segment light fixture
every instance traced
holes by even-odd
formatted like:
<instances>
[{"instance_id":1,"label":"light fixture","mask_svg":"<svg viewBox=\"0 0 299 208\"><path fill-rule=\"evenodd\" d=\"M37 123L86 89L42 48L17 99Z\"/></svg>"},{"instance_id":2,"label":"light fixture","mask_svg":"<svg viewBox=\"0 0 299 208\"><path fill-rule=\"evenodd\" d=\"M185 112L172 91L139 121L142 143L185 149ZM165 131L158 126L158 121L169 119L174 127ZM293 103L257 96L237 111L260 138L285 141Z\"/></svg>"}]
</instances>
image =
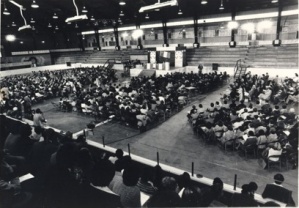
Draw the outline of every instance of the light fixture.
<instances>
[{"instance_id":1,"label":"light fixture","mask_svg":"<svg viewBox=\"0 0 299 208\"><path fill-rule=\"evenodd\" d=\"M221 0L221 4L219 8L219 10L224 10L223 1L224 0Z\"/></svg>"},{"instance_id":2,"label":"light fixture","mask_svg":"<svg viewBox=\"0 0 299 208\"><path fill-rule=\"evenodd\" d=\"M121 18L118 18L118 22L122 22Z\"/></svg>"},{"instance_id":3,"label":"light fixture","mask_svg":"<svg viewBox=\"0 0 299 208\"><path fill-rule=\"evenodd\" d=\"M263 31L271 28L273 24L274 23L269 20L264 20L258 23L257 24L257 32L258 32L262 33Z\"/></svg>"},{"instance_id":4,"label":"light fixture","mask_svg":"<svg viewBox=\"0 0 299 208\"><path fill-rule=\"evenodd\" d=\"M127 32L123 32L125 33L122 33L122 36L123 38L128 37L128 33Z\"/></svg>"},{"instance_id":5,"label":"light fixture","mask_svg":"<svg viewBox=\"0 0 299 208\"><path fill-rule=\"evenodd\" d=\"M35 23L35 21L32 17L30 23Z\"/></svg>"},{"instance_id":6,"label":"light fixture","mask_svg":"<svg viewBox=\"0 0 299 208\"><path fill-rule=\"evenodd\" d=\"M55 30L59 30L58 26L55 26Z\"/></svg>"},{"instance_id":7,"label":"light fixture","mask_svg":"<svg viewBox=\"0 0 299 208\"><path fill-rule=\"evenodd\" d=\"M82 13L87 13L88 12L85 6L83 6Z\"/></svg>"},{"instance_id":8,"label":"light fixture","mask_svg":"<svg viewBox=\"0 0 299 208\"><path fill-rule=\"evenodd\" d=\"M32 8L39 8L39 5L35 2L37 1L33 0L32 4L31 5Z\"/></svg>"},{"instance_id":9,"label":"light fixture","mask_svg":"<svg viewBox=\"0 0 299 208\"><path fill-rule=\"evenodd\" d=\"M20 40L20 44L23 44L25 42L21 41Z\"/></svg>"},{"instance_id":10,"label":"light fixture","mask_svg":"<svg viewBox=\"0 0 299 208\"><path fill-rule=\"evenodd\" d=\"M26 29L30 29L32 27L29 25L27 25L27 22L23 14L24 7L21 5L17 3L13 0L9 0L9 2L13 4L19 8L20 10L20 14L24 21L24 25L18 28L18 32L19 31ZM13 21L13 26L16 26L14 22Z\"/></svg>"},{"instance_id":11,"label":"light fixture","mask_svg":"<svg viewBox=\"0 0 299 208\"><path fill-rule=\"evenodd\" d=\"M121 11L119 16L124 16L124 15L123 11Z\"/></svg>"},{"instance_id":12,"label":"light fixture","mask_svg":"<svg viewBox=\"0 0 299 208\"><path fill-rule=\"evenodd\" d=\"M145 19L149 19L150 18L148 14L148 12L145 17Z\"/></svg>"},{"instance_id":13,"label":"light fixture","mask_svg":"<svg viewBox=\"0 0 299 208\"><path fill-rule=\"evenodd\" d=\"M94 16L91 16L90 20L92 21L96 21L95 20Z\"/></svg>"},{"instance_id":14,"label":"light fixture","mask_svg":"<svg viewBox=\"0 0 299 208\"><path fill-rule=\"evenodd\" d=\"M126 2L124 0L120 0L119 5L124 6L122 5L126 5Z\"/></svg>"},{"instance_id":15,"label":"light fixture","mask_svg":"<svg viewBox=\"0 0 299 208\"><path fill-rule=\"evenodd\" d=\"M6 7L5 6L3 13L5 15L10 15L10 13Z\"/></svg>"},{"instance_id":16,"label":"light fixture","mask_svg":"<svg viewBox=\"0 0 299 208\"><path fill-rule=\"evenodd\" d=\"M48 28L52 28L52 26L49 22L48 27Z\"/></svg>"},{"instance_id":17,"label":"light fixture","mask_svg":"<svg viewBox=\"0 0 299 208\"><path fill-rule=\"evenodd\" d=\"M58 17L56 13L55 14L54 12L53 19L58 19Z\"/></svg>"},{"instance_id":18,"label":"light fixture","mask_svg":"<svg viewBox=\"0 0 299 208\"><path fill-rule=\"evenodd\" d=\"M67 22L68 25L72 24L70 23L72 22Z\"/></svg>"},{"instance_id":19,"label":"light fixture","mask_svg":"<svg viewBox=\"0 0 299 208\"><path fill-rule=\"evenodd\" d=\"M178 14L178 15L182 15L183 14L181 10L182 9L179 9Z\"/></svg>"},{"instance_id":20,"label":"light fixture","mask_svg":"<svg viewBox=\"0 0 299 208\"><path fill-rule=\"evenodd\" d=\"M35 30L35 27L33 25L31 29L34 30Z\"/></svg>"},{"instance_id":21,"label":"light fixture","mask_svg":"<svg viewBox=\"0 0 299 208\"><path fill-rule=\"evenodd\" d=\"M160 11L160 9L158 8L153 11Z\"/></svg>"},{"instance_id":22,"label":"light fixture","mask_svg":"<svg viewBox=\"0 0 299 208\"><path fill-rule=\"evenodd\" d=\"M133 31L132 36L134 39L138 39L140 37L144 34L143 30L139 29L137 29Z\"/></svg>"},{"instance_id":23,"label":"light fixture","mask_svg":"<svg viewBox=\"0 0 299 208\"><path fill-rule=\"evenodd\" d=\"M16 39L15 35L8 34L10 35L6 35L5 38L7 41L12 42L16 40Z\"/></svg>"},{"instance_id":24,"label":"light fixture","mask_svg":"<svg viewBox=\"0 0 299 208\"><path fill-rule=\"evenodd\" d=\"M15 22L12 22L12 26L15 27L16 26Z\"/></svg>"},{"instance_id":25,"label":"light fixture","mask_svg":"<svg viewBox=\"0 0 299 208\"><path fill-rule=\"evenodd\" d=\"M75 28L78 28L78 24L77 25L76 23Z\"/></svg>"},{"instance_id":26,"label":"light fixture","mask_svg":"<svg viewBox=\"0 0 299 208\"><path fill-rule=\"evenodd\" d=\"M40 42L43 44L46 42L44 40Z\"/></svg>"},{"instance_id":27,"label":"light fixture","mask_svg":"<svg viewBox=\"0 0 299 208\"><path fill-rule=\"evenodd\" d=\"M238 26L239 25L238 22L234 21L230 21L229 23L228 21L228 28L231 29L236 29Z\"/></svg>"},{"instance_id":28,"label":"light fixture","mask_svg":"<svg viewBox=\"0 0 299 208\"><path fill-rule=\"evenodd\" d=\"M247 22L247 23L241 25L241 29L247 31L249 34L254 33L255 29L255 24L251 22Z\"/></svg>"},{"instance_id":29,"label":"light fixture","mask_svg":"<svg viewBox=\"0 0 299 208\"><path fill-rule=\"evenodd\" d=\"M277 3L279 1L277 0L272 0L271 3Z\"/></svg>"},{"instance_id":30,"label":"light fixture","mask_svg":"<svg viewBox=\"0 0 299 208\"><path fill-rule=\"evenodd\" d=\"M201 4L207 4L209 2L206 0L201 0Z\"/></svg>"}]
</instances>

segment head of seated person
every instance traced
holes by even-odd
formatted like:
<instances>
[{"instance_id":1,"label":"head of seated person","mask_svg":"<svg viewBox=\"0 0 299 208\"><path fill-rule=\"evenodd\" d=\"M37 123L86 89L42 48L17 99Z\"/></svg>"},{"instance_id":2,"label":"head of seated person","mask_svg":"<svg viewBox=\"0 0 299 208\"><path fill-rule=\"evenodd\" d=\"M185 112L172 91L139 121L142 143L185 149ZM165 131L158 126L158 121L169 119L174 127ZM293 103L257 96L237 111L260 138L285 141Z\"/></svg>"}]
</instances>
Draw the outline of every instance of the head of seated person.
<instances>
[{"instance_id":1,"label":"head of seated person","mask_svg":"<svg viewBox=\"0 0 299 208\"><path fill-rule=\"evenodd\" d=\"M191 187L186 187L182 195L182 205L185 207L200 207L201 205L202 196L200 188L196 186L189 186Z\"/></svg>"},{"instance_id":2,"label":"head of seated person","mask_svg":"<svg viewBox=\"0 0 299 208\"><path fill-rule=\"evenodd\" d=\"M140 171L139 167L136 162L132 162L124 169L123 174L123 181L124 185L129 186L136 186L138 182L140 175Z\"/></svg>"}]
</instances>

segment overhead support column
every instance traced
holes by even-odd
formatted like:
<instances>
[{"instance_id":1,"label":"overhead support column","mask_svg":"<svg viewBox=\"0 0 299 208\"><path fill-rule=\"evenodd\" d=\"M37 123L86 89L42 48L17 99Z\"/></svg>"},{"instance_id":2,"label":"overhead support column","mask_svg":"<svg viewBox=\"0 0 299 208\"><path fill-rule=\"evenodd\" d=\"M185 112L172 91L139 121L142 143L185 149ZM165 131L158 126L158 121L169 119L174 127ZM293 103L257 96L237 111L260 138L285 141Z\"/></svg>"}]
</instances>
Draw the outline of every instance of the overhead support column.
<instances>
[{"instance_id":1,"label":"overhead support column","mask_svg":"<svg viewBox=\"0 0 299 208\"><path fill-rule=\"evenodd\" d=\"M143 49L143 47L141 37L138 37L138 41L137 46L138 49ZM140 29L140 23L137 19L136 25L136 29Z\"/></svg>"},{"instance_id":2,"label":"overhead support column","mask_svg":"<svg viewBox=\"0 0 299 208\"><path fill-rule=\"evenodd\" d=\"M231 42L230 40L229 45L230 47L234 47L236 46L235 35L237 30L236 28L232 28L231 31ZM231 15L233 23L235 20L236 13L235 6L235 1L230 2L232 3L232 11Z\"/></svg>"},{"instance_id":3,"label":"overhead support column","mask_svg":"<svg viewBox=\"0 0 299 208\"><path fill-rule=\"evenodd\" d=\"M163 35L164 41L163 47L168 47L169 46L168 41L168 37L167 30L168 32L167 26L167 22L168 21L164 20L162 22L163 31Z\"/></svg>"},{"instance_id":4,"label":"overhead support column","mask_svg":"<svg viewBox=\"0 0 299 208\"><path fill-rule=\"evenodd\" d=\"M85 50L83 39L83 35L80 33L77 34L79 41L79 46L82 51L86 51Z\"/></svg>"},{"instance_id":5,"label":"overhead support column","mask_svg":"<svg viewBox=\"0 0 299 208\"><path fill-rule=\"evenodd\" d=\"M118 27L116 24L114 27L114 33L116 46L115 47L116 50L120 50L119 41Z\"/></svg>"},{"instance_id":6,"label":"overhead support column","mask_svg":"<svg viewBox=\"0 0 299 208\"><path fill-rule=\"evenodd\" d=\"M195 48L199 48L200 44L198 41L198 19L196 15L194 18L194 40L193 47Z\"/></svg>"},{"instance_id":7,"label":"overhead support column","mask_svg":"<svg viewBox=\"0 0 299 208\"><path fill-rule=\"evenodd\" d=\"M101 50L100 42L99 38L99 34L97 29L95 29L95 37L97 45L97 48L100 52Z\"/></svg>"},{"instance_id":8,"label":"overhead support column","mask_svg":"<svg viewBox=\"0 0 299 208\"><path fill-rule=\"evenodd\" d=\"M281 28L281 13L283 8L282 1L283 0L279 0L278 3L278 16L277 21L276 34L276 38L277 39L273 40L273 46L280 46L281 44L280 36Z\"/></svg>"}]
</instances>

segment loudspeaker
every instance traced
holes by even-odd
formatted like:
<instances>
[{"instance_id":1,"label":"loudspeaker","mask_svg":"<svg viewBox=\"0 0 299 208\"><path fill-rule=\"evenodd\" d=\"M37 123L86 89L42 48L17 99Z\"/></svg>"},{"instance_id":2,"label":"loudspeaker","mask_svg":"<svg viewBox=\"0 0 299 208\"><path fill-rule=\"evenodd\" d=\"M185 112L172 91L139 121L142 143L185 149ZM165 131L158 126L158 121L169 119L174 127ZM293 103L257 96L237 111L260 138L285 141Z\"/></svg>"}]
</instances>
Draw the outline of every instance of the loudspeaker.
<instances>
[{"instance_id":1,"label":"loudspeaker","mask_svg":"<svg viewBox=\"0 0 299 208\"><path fill-rule=\"evenodd\" d=\"M216 63L212 63L212 69L216 71L217 69L218 71L218 67L220 65Z\"/></svg>"},{"instance_id":2,"label":"loudspeaker","mask_svg":"<svg viewBox=\"0 0 299 208\"><path fill-rule=\"evenodd\" d=\"M71 62L66 62L66 64L69 68L71 66Z\"/></svg>"}]
</instances>

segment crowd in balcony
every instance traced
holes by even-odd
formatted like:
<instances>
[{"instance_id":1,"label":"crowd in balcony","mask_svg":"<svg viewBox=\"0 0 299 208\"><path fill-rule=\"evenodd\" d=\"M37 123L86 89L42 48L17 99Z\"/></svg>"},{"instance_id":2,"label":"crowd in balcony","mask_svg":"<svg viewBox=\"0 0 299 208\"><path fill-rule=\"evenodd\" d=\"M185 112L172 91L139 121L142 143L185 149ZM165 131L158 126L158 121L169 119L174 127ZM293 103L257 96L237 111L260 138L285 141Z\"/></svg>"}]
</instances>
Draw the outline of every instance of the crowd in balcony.
<instances>
[{"instance_id":1,"label":"crowd in balcony","mask_svg":"<svg viewBox=\"0 0 299 208\"><path fill-rule=\"evenodd\" d=\"M70 131L62 135L50 128L44 129L31 128L28 124L17 122L1 114L0 118L1 128L1 156L0 185L1 207L50 207L57 208L72 207L76 208L89 207L139 207L143 206L150 207L199 207L216 206L220 204L238 207L243 206L258 206L254 194L259 185L254 182L242 185L242 193L235 193L231 196L224 194L223 183L220 178L215 178L211 186L201 186L192 181L189 173L185 172L181 175L170 174L158 165L154 167L138 163L132 160L130 155L125 155L121 149L117 149L115 153L106 152L87 145L85 135L80 135L74 140ZM266 198L271 198L289 205L294 205L290 191L282 187L284 179L283 174L276 174L274 178L275 184L268 184L262 195ZM20 176L28 173L32 174L27 180L21 181ZM277 203L270 201L266 205L277 207ZM141 199L146 195L146 200Z\"/></svg>"}]
</instances>

